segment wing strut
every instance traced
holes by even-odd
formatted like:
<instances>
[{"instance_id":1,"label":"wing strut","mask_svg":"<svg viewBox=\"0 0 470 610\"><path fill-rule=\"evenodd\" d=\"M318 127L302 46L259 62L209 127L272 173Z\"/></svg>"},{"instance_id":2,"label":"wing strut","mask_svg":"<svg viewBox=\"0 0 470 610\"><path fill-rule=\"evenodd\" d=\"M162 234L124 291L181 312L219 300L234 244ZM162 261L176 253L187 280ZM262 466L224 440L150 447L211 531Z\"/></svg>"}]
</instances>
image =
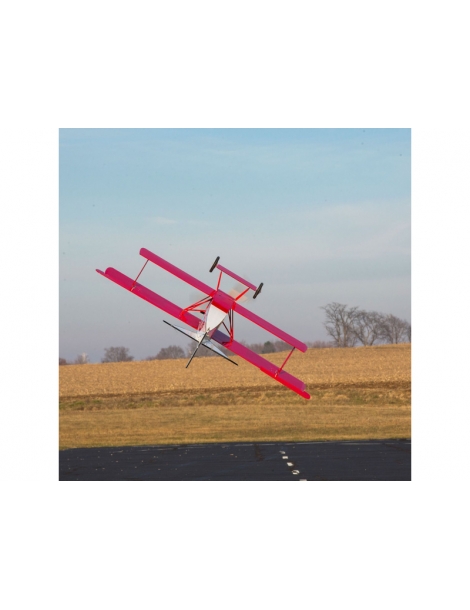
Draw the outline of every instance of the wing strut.
<instances>
[{"instance_id":1,"label":"wing strut","mask_svg":"<svg viewBox=\"0 0 470 610\"><path fill-rule=\"evenodd\" d=\"M274 376L275 379L282 370L287 362L294 351L295 350L295 346L294 346L279 369L277 371Z\"/></svg>"},{"instance_id":2,"label":"wing strut","mask_svg":"<svg viewBox=\"0 0 470 610\"><path fill-rule=\"evenodd\" d=\"M145 267L149 261L147 259L140 271L133 283L131 288L130 289L131 293L132 292L136 284L138 279L142 273Z\"/></svg>"}]
</instances>

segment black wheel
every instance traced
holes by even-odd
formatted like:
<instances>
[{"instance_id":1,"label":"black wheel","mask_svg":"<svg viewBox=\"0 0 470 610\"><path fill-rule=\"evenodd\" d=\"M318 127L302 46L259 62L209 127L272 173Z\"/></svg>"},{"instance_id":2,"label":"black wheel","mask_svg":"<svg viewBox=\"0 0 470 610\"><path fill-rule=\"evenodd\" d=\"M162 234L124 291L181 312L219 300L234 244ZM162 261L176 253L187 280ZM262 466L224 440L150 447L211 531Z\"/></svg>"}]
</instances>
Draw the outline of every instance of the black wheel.
<instances>
[{"instance_id":1,"label":"black wheel","mask_svg":"<svg viewBox=\"0 0 470 610\"><path fill-rule=\"evenodd\" d=\"M220 259L219 255L215 260L211 268L210 267L210 272L212 272L215 268L217 266L218 262Z\"/></svg>"},{"instance_id":2,"label":"black wheel","mask_svg":"<svg viewBox=\"0 0 470 610\"><path fill-rule=\"evenodd\" d=\"M261 282L255 293L253 296L253 299L255 299L260 293L263 286L263 282L262 284Z\"/></svg>"}]
</instances>

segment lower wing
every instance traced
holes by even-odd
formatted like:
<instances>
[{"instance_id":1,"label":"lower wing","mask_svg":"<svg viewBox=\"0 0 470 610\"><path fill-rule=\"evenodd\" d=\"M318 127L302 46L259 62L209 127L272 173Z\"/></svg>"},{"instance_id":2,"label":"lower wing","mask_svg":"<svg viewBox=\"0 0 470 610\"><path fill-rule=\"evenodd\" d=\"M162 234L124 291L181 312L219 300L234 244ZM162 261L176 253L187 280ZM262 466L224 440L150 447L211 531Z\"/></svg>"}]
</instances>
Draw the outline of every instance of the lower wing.
<instances>
[{"instance_id":1,"label":"lower wing","mask_svg":"<svg viewBox=\"0 0 470 610\"><path fill-rule=\"evenodd\" d=\"M243 358L258 368L264 373L279 382L306 399L310 399L310 395L305 390L305 383L299 379L288 373L284 370L279 371L279 367L274 364L235 340L231 341L229 336L217 329L211 338L237 355Z\"/></svg>"},{"instance_id":2,"label":"lower wing","mask_svg":"<svg viewBox=\"0 0 470 610\"><path fill-rule=\"evenodd\" d=\"M104 272L97 269L97 272L129 291L169 314L181 320L193 328L197 330L201 319L188 312L186 312L181 308L142 285L136 282L124 274L111 267Z\"/></svg>"}]
</instances>

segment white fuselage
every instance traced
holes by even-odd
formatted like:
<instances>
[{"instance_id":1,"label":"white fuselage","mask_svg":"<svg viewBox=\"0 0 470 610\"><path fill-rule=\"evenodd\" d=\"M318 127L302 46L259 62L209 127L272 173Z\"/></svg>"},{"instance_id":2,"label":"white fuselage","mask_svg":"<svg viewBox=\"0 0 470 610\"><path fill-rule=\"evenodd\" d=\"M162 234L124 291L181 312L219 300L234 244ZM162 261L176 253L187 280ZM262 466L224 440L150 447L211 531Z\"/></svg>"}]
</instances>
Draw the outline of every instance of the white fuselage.
<instances>
[{"instance_id":1,"label":"white fuselage","mask_svg":"<svg viewBox=\"0 0 470 610\"><path fill-rule=\"evenodd\" d=\"M205 314L200 326L198 330L198 335L200 335L200 340L205 334L211 336L216 329L221 325L228 313L224 311L211 303L208 307Z\"/></svg>"}]
</instances>

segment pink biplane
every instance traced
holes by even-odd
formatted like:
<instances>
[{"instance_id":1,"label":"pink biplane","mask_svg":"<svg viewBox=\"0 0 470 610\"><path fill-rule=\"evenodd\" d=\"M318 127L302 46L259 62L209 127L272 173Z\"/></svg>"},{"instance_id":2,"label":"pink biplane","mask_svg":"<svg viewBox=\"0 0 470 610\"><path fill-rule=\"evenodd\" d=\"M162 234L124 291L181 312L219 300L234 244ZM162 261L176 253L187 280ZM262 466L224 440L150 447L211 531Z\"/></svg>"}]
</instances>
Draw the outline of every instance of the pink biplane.
<instances>
[{"instance_id":1,"label":"pink biplane","mask_svg":"<svg viewBox=\"0 0 470 610\"><path fill-rule=\"evenodd\" d=\"M211 273L216 267L220 272L217 285L215 289L202 282L170 263L143 247L139 254L147 259L135 280L110 267L104 272L96 270L102 275L190 326L193 330L166 323L195 341L197 345L186 367L190 364L199 347L203 345L236 365L213 341L246 360L274 379L305 398L310 400L310 396L305 390L305 384L284 370L285 365L295 349L305 352L307 347L304 343L261 318L241 305L239 301L250 289L254 291L253 299L257 297L261 291L263 283L257 287L226 268L218 264L219 256L210 269ZM149 260L207 295L208 296L183 309L169 301L137 282ZM280 368L234 339L234 312L253 322L289 344L292 349ZM223 273L243 284L247 288L235 297L229 295L219 288ZM223 325L227 331L228 335L218 329ZM191 312L203 314L202 319Z\"/></svg>"}]
</instances>

